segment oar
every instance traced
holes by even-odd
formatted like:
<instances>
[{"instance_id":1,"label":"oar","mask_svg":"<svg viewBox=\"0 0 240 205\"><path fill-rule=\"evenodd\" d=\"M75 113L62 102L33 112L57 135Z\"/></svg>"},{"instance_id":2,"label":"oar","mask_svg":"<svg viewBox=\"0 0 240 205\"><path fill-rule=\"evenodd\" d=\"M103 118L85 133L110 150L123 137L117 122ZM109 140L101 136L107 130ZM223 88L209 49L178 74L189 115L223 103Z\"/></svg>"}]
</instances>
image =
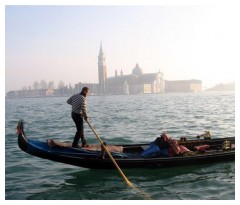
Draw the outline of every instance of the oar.
<instances>
[{"instance_id":1,"label":"oar","mask_svg":"<svg viewBox=\"0 0 240 205\"><path fill-rule=\"evenodd\" d=\"M99 141L100 141L101 145L107 153L109 156L111 160L118 170L121 175L128 186L133 187L135 186L128 180L128 179L120 168L115 160L112 156L110 152L108 150L99 136L88 120L86 120L89 126L92 130L96 136Z\"/></svg>"},{"instance_id":2,"label":"oar","mask_svg":"<svg viewBox=\"0 0 240 205\"><path fill-rule=\"evenodd\" d=\"M115 160L112 156L110 152L108 150L99 136L93 127L90 123L88 119L86 119L86 121L96 136L99 141L100 141L101 145L107 153L112 161L113 163L116 167L126 183L126 184L135 190L143 195L144 195L145 199L151 200L150 196L147 193L143 192L131 183L120 168Z\"/></svg>"}]
</instances>

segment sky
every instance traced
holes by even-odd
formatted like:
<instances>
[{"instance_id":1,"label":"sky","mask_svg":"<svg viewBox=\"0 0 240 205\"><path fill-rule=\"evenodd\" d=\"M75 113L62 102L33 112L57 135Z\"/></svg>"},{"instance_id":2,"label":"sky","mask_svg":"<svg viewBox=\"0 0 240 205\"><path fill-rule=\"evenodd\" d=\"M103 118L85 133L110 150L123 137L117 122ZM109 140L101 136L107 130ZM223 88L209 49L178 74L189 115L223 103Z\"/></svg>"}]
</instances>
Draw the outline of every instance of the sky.
<instances>
[{"instance_id":1,"label":"sky","mask_svg":"<svg viewBox=\"0 0 240 205\"><path fill-rule=\"evenodd\" d=\"M234 5L213 4L189 4L131 5L23 5L5 5L5 92L20 89L24 87L32 86L35 81L54 81L56 88L61 80L67 85L80 82L91 83L98 83L98 72L97 59L101 41L106 60L108 77L114 76L115 70L130 75L137 62L145 73L163 72L165 80L180 80L197 79L202 80L204 89L215 85L215 84L233 82L236 75L236 65L234 61L237 57L235 51L235 42L238 37L235 32L236 26L236 11Z\"/></svg>"}]
</instances>

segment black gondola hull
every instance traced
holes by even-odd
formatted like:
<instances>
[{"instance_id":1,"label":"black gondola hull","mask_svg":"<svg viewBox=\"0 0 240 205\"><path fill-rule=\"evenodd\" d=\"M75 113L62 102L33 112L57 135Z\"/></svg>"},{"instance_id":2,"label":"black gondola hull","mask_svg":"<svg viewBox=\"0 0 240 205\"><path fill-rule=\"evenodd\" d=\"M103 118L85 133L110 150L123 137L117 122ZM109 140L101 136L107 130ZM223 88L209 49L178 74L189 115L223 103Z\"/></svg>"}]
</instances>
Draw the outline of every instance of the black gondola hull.
<instances>
[{"instance_id":1,"label":"black gondola hull","mask_svg":"<svg viewBox=\"0 0 240 205\"><path fill-rule=\"evenodd\" d=\"M88 151L80 149L61 147L49 147L47 143L34 140L29 140L22 132L18 136L18 142L20 149L27 153L41 158L63 163L76 166L95 169L112 169L116 167L114 165L110 159L106 157L105 159L99 158L99 151ZM147 158L135 157L131 158L121 157L116 153L112 153L118 165L122 168L162 168L167 167L182 166L204 164L209 163L235 161L235 149L231 149L229 150L220 150L210 153L205 153L200 155L192 156L181 156L167 157ZM216 144L220 144L227 140L235 144L235 138L222 138L224 139L206 140L212 145ZM130 149L134 145L123 145L126 149ZM200 140L196 141L195 139L194 143L201 144L204 142ZM138 144L133 147L140 147L147 144ZM191 141L186 142L191 144Z\"/></svg>"}]
</instances>

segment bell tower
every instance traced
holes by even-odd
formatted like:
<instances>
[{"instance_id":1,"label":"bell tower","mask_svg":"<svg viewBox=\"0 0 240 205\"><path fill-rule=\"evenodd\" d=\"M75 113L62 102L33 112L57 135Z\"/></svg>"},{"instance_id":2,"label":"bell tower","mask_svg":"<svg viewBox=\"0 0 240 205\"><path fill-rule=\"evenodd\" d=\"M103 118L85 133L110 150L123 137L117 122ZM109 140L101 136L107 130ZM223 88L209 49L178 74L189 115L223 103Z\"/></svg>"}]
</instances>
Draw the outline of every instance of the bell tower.
<instances>
[{"instance_id":1,"label":"bell tower","mask_svg":"<svg viewBox=\"0 0 240 205\"><path fill-rule=\"evenodd\" d=\"M106 92L106 87L107 71L105 57L105 56L102 49L102 43L101 41L100 48L98 58L98 68L99 84L99 92L102 94Z\"/></svg>"}]
</instances>

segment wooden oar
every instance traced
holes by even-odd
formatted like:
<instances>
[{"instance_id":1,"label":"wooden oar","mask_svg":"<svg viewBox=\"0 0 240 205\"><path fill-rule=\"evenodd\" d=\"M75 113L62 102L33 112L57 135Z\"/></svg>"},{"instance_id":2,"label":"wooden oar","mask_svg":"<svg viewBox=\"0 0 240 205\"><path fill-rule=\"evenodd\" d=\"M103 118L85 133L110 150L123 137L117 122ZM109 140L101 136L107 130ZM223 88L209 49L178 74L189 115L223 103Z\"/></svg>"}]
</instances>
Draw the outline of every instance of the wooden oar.
<instances>
[{"instance_id":1,"label":"wooden oar","mask_svg":"<svg viewBox=\"0 0 240 205\"><path fill-rule=\"evenodd\" d=\"M115 160L112 156L110 152L108 150L99 136L95 130L90 123L89 120L86 120L86 122L87 122L89 126L92 130L96 136L99 141L100 141L101 145L107 153L109 156L111 160L118 170L121 175L128 186L133 187L135 186L128 180L128 179L122 171Z\"/></svg>"},{"instance_id":2,"label":"wooden oar","mask_svg":"<svg viewBox=\"0 0 240 205\"><path fill-rule=\"evenodd\" d=\"M143 192L138 188L131 183L120 168L115 160L112 156L110 152L108 151L107 147L106 147L101 139L93 127L90 123L88 119L86 119L86 121L96 136L99 141L100 141L101 145L107 153L112 161L113 163L116 167L123 178L127 185L134 189L136 191L143 195L147 200L151 200L150 196L144 192Z\"/></svg>"}]
</instances>

